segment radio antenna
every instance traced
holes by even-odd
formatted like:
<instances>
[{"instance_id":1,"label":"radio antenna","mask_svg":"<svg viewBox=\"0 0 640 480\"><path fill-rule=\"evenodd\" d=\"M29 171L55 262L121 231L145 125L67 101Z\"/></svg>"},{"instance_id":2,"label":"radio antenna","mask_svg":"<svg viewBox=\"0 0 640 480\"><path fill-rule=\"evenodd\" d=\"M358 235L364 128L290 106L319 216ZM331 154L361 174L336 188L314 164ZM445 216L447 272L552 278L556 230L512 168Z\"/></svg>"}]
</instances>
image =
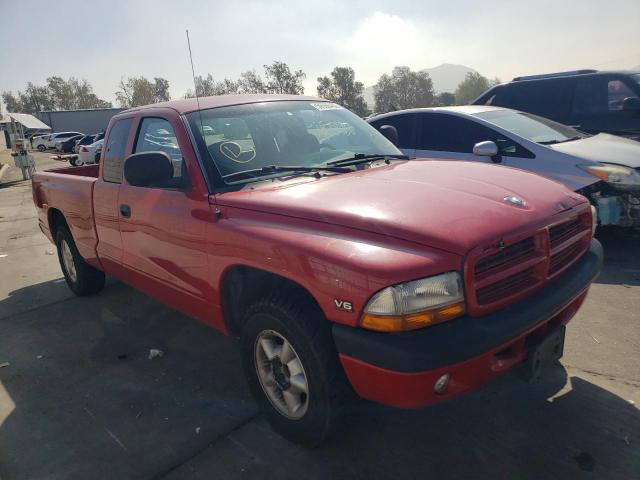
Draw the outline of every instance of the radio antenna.
<instances>
[{"instance_id":1,"label":"radio antenna","mask_svg":"<svg viewBox=\"0 0 640 480\"><path fill-rule=\"evenodd\" d=\"M201 130L201 135L204 136L203 124L202 119L201 110L199 102L198 88L196 80L191 48L190 42L189 33L188 29L186 29L186 34L188 46L190 60L194 85L194 91L196 99L198 110L200 124Z\"/></svg>"}]
</instances>

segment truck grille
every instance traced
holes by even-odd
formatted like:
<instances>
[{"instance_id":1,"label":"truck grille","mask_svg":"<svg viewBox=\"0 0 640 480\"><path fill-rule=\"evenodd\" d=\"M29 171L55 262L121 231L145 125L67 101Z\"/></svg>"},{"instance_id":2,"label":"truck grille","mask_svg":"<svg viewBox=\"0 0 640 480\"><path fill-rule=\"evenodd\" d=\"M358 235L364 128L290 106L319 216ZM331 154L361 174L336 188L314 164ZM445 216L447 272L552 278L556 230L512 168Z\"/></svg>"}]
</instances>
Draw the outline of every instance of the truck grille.
<instances>
[{"instance_id":1,"label":"truck grille","mask_svg":"<svg viewBox=\"0 0 640 480\"><path fill-rule=\"evenodd\" d=\"M543 285L574 263L589 247L591 236L591 213L587 211L536 231L525 237L520 236L512 241L503 241L489 247L477 249L475 254L471 254L467 263L465 277L469 314L478 315L501 308L525 296Z\"/></svg>"}]
</instances>

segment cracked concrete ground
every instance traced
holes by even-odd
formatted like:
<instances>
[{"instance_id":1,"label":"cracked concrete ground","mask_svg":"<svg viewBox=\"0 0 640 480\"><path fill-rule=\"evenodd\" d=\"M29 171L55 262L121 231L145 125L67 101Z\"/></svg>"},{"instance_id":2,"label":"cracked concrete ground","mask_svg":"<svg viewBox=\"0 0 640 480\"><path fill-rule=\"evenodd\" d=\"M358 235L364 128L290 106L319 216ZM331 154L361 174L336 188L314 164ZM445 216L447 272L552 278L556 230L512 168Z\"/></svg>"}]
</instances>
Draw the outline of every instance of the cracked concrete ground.
<instances>
[{"instance_id":1,"label":"cracked concrete ground","mask_svg":"<svg viewBox=\"0 0 640 480\"><path fill-rule=\"evenodd\" d=\"M509 374L483 389L450 402L422 410L402 411L365 403L351 411L340 436L322 448L310 451L289 443L274 434L256 408L243 379L236 341L185 317L110 278L104 292L89 298L74 298L63 281L53 247L37 229L29 182L18 181L0 188L0 363L10 362L0 369L0 477L4 480L20 479L187 478L312 478L394 478L635 479L640 473L640 238L616 232L603 232L602 240L606 250L606 266L581 311L569 325L563 363L537 384L523 384ZM162 348L164 357L148 360L149 348ZM38 154L39 168L56 164Z\"/></svg>"}]
</instances>

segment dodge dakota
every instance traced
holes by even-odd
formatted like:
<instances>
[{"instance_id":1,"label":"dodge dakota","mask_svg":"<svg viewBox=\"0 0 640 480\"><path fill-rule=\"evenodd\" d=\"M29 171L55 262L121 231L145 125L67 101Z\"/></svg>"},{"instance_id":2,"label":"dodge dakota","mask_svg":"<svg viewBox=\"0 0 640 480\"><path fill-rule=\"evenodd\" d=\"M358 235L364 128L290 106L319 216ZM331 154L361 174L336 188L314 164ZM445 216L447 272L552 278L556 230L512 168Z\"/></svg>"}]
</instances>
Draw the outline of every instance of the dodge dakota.
<instances>
[{"instance_id":1,"label":"dodge dakota","mask_svg":"<svg viewBox=\"0 0 640 480\"><path fill-rule=\"evenodd\" d=\"M67 284L76 295L91 295L102 289L107 273L179 311L239 339L246 378L274 428L288 438L309 445L319 444L339 425L344 406L357 397L397 407L421 407L465 393L516 367L529 380L561 357L566 323L576 314L602 264L602 248L593 237L593 210L583 197L560 184L520 170L468 162L409 162L389 140L357 116L332 102L312 97L272 95L243 95L179 100L126 110L110 119L99 164L37 172L33 179L33 196L41 230L55 245Z\"/></svg>"}]
</instances>

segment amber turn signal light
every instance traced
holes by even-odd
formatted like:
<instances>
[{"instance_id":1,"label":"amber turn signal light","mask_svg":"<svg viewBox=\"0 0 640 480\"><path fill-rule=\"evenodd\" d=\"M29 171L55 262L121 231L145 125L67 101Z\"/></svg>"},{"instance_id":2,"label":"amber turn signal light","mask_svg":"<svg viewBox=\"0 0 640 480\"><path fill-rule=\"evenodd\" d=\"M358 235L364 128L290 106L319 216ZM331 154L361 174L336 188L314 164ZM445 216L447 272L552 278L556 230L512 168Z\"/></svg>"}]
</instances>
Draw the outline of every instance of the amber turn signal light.
<instances>
[{"instance_id":1,"label":"amber turn signal light","mask_svg":"<svg viewBox=\"0 0 640 480\"><path fill-rule=\"evenodd\" d=\"M427 311L404 315L377 315L364 313L361 319L361 327L380 332L398 332L414 330L446 321L463 315L466 311L465 304L462 302Z\"/></svg>"}]
</instances>

